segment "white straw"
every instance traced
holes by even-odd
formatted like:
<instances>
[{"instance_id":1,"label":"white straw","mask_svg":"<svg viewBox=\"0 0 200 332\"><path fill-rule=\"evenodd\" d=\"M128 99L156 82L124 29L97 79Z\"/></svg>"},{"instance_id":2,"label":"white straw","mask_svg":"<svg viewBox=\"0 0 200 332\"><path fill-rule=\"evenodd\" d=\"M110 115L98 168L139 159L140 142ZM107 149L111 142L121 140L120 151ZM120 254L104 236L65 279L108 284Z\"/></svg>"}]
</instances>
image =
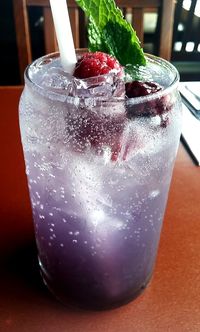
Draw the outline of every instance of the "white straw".
<instances>
[{"instance_id":1,"label":"white straw","mask_svg":"<svg viewBox=\"0 0 200 332\"><path fill-rule=\"evenodd\" d=\"M61 62L64 70L69 73L72 74L74 70L75 65L77 61L76 56L72 33L69 17L68 9L66 0L50 0L50 2L52 13L58 44L59 52L60 52Z\"/></svg>"}]
</instances>

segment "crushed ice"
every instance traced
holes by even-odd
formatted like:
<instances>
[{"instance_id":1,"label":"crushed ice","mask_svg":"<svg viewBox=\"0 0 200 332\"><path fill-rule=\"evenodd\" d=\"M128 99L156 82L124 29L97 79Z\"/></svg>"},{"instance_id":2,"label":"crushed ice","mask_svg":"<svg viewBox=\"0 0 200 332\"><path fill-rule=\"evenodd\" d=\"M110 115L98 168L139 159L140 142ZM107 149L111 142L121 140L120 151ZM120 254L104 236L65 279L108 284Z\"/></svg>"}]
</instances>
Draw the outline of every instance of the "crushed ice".
<instances>
[{"instance_id":1,"label":"crushed ice","mask_svg":"<svg viewBox=\"0 0 200 332\"><path fill-rule=\"evenodd\" d=\"M106 98L115 97L125 97L125 86L124 81L117 76L113 73L108 74L97 77L93 77L86 79L78 79L74 77L68 73L64 72L61 68L57 67L52 67L47 70L44 74L40 82L39 82L42 87L48 88L52 91L56 93L57 92L73 97L85 98L94 97L101 97Z\"/></svg>"}]
</instances>

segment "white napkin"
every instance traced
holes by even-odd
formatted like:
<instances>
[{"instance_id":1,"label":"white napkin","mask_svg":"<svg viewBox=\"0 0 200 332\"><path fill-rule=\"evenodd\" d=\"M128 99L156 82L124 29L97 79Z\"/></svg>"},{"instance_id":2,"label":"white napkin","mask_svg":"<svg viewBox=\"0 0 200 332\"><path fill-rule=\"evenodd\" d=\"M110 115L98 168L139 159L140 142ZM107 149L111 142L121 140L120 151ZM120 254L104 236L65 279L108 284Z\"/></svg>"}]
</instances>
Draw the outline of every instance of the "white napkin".
<instances>
[{"instance_id":1,"label":"white napkin","mask_svg":"<svg viewBox=\"0 0 200 332\"><path fill-rule=\"evenodd\" d=\"M191 109L192 108L194 109L190 111L199 112L199 114L198 116L200 120L200 82L181 82L179 85L179 90L183 98L183 101L186 101L186 105ZM188 105L187 103L188 101Z\"/></svg>"},{"instance_id":2,"label":"white napkin","mask_svg":"<svg viewBox=\"0 0 200 332\"><path fill-rule=\"evenodd\" d=\"M196 162L200 167L200 120L197 119L190 111L185 105L186 104L182 103L183 107L183 111L182 130L182 136L187 145L187 146Z\"/></svg>"},{"instance_id":3,"label":"white napkin","mask_svg":"<svg viewBox=\"0 0 200 332\"><path fill-rule=\"evenodd\" d=\"M184 142L195 162L200 166L200 82L196 81L191 82L180 82L179 86L179 90L181 94L183 103L182 102L183 108L183 113L182 134L183 142Z\"/></svg>"}]
</instances>

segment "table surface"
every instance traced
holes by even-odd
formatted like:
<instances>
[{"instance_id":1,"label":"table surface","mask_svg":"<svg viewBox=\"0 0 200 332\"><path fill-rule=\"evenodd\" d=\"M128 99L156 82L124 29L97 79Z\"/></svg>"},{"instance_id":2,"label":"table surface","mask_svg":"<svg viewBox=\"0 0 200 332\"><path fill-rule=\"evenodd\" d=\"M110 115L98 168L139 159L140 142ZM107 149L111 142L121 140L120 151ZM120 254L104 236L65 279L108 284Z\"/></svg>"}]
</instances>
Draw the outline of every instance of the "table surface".
<instances>
[{"instance_id":1,"label":"table surface","mask_svg":"<svg viewBox=\"0 0 200 332\"><path fill-rule=\"evenodd\" d=\"M147 332L168 331L193 332L200 331L200 168L194 164L182 145L180 145L174 171L156 265L152 281L143 294L134 301L129 304L113 310L100 312L82 311L65 307L55 300L44 287L38 272L31 211L24 168L24 164L18 124L18 102L21 91L21 87L5 88L1 87L0 92L0 143L1 159L0 168L1 184L0 199L1 203L0 244L1 269L0 278L0 332L47 332L91 332L124 332L143 331Z\"/></svg>"}]
</instances>

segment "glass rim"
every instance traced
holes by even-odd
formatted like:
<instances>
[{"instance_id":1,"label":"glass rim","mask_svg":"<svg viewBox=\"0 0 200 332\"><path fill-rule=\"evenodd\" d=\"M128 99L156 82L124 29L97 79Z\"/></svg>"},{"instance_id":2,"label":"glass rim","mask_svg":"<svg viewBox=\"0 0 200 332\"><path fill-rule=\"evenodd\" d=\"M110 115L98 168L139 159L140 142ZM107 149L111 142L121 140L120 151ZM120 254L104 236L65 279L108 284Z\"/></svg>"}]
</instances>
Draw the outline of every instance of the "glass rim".
<instances>
[{"instance_id":1,"label":"glass rim","mask_svg":"<svg viewBox=\"0 0 200 332\"><path fill-rule=\"evenodd\" d=\"M47 87L42 86L37 83L33 81L29 74L30 68L35 65L39 63L45 62L46 59L53 59L59 57L59 52L54 52L49 54L48 54L36 59L30 64L26 68L24 74L25 83L32 88L41 95L50 99L50 95L54 96L56 102L56 95L60 101L60 96L64 96L63 101L70 100L71 102L80 100L89 99L95 100L101 102L105 102L112 103L121 102L139 104L160 98L165 95L169 94L172 91L176 89L178 85L180 80L180 76L178 71L175 66L168 61L158 56L146 53L145 52L145 57L155 62L159 65L163 65L173 74L174 78L170 84L163 89L155 93L144 96L128 98L124 97L113 97L108 98L91 96L84 98L84 97L64 95L63 90L59 91L59 89L49 90L47 94ZM77 51L82 53L88 51L85 49L78 49Z\"/></svg>"}]
</instances>

